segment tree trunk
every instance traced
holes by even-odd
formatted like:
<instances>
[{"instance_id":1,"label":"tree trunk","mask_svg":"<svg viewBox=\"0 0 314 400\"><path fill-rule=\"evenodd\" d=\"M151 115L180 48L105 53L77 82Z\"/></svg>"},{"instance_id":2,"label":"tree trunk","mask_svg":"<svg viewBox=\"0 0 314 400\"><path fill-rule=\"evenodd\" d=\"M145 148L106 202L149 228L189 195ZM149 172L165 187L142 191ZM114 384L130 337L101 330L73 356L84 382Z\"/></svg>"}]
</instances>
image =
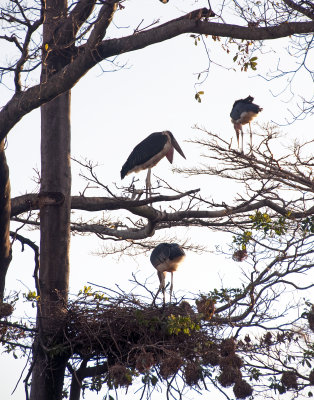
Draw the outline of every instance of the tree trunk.
<instances>
[{"instance_id":1,"label":"tree trunk","mask_svg":"<svg viewBox=\"0 0 314 400\"><path fill-rule=\"evenodd\" d=\"M48 349L58 346L58 339L62 332L57 330L62 326L62 320L65 315L65 306L67 301L69 277L70 212L70 191L71 187L70 160L70 93L68 92L42 107L42 138L41 149L42 153L41 174L41 193L46 195L41 196L40 220L41 224L39 285L40 291L40 300L38 310L38 317L39 339L35 344L35 362L32 379L31 400L54 400L61 399L64 373L68 355L62 353L62 348L60 354L56 355ZM61 205L46 205L50 193L62 193L64 200Z\"/></svg>"},{"instance_id":2,"label":"tree trunk","mask_svg":"<svg viewBox=\"0 0 314 400\"><path fill-rule=\"evenodd\" d=\"M31 392L30 400L61 400L65 369L68 356L62 350L62 322L66 312L69 280L69 262L71 194L70 143L70 92L66 92L41 107L41 180L40 203L40 245L39 300L37 316L39 335L34 344L34 353ZM58 50L58 40L56 29L66 12L66 2L62 0L46 0L46 16L43 31L44 54L41 81L44 82L48 76L52 75L70 61L65 51ZM53 201L57 197L57 202Z\"/></svg>"},{"instance_id":3,"label":"tree trunk","mask_svg":"<svg viewBox=\"0 0 314 400\"><path fill-rule=\"evenodd\" d=\"M11 260L10 230L10 221L11 207L10 190L9 171L6 160L4 147L5 145L5 140L0 142L0 302L2 302L4 297L5 281L7 270Z\"/></svg>"}]
</instances>

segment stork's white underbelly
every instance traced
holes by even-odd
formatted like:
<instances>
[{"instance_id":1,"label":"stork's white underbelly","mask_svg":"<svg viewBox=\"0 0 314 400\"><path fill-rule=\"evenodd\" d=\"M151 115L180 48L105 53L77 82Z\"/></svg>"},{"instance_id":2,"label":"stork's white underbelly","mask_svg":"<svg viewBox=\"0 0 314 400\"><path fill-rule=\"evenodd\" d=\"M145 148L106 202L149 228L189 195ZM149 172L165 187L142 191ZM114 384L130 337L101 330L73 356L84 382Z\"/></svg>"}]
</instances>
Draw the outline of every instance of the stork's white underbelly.
<instances>
[{"instance_id":1,"label":"stork's white underbelly","mask_svg":"<svg viewBox=\"0 0 314 400\"><path fill-rule=\"evenodd\" d=\"M252 121L254 117L258 114L252 111L247 111L249 112L242 112L241 115L240 119L239 119L234 122L241 123L243 125L248 123Z\"/></svg>"},{"instance_id":2,"label":"stork's white underbelly","mask_svg":"<svg viewBox=\"0 0 314 400\"><path fill-rule=\"evenodd\" d=\"M164 262L155 267L159 272L172 272L176 271L178 267L181 262L185 257L185 255L181 255L183 256L178 257L173 260L167 260Z\"/></svg>"}]
</instances>

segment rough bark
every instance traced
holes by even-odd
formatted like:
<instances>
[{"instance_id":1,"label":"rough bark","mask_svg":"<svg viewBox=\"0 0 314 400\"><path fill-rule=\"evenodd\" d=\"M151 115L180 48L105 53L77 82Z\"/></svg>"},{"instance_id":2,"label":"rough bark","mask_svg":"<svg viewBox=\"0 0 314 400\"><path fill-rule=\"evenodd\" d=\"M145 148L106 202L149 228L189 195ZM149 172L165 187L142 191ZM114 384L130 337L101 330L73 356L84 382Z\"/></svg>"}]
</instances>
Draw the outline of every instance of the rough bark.
<instances>
[{"instance_id":1,"label":"rough bark","mask_svg":"<svg viewBox=\"0 0 314 400\"><path fill-rule=\"evenodd\" d=\"M41 203L40 213L41 225L40 256L40 272L39 276L40 292L40 307L38 311L39 325L39 334L44 342L46 337L55 334L55 330L62 321L63 303L67 300L69 277L70 214L70 187L71 183L70 160L70 93L67 92L42 107L42 141L41 145L42 157L42 163L41 167L42 175L41 192L60 192L64 197L62 204L45 204L45 198ZM47 366L47 360L48 356L37 342L38 350L37 360L33 372L31 400L42 399L60 399L62 388L66 358L58 357L59 362L56 362L56 358L51 358L51 365Z\"/></svg>"},{"instance_id":2,"label":"rough bark","mask_svg":"<svg viewBox=\"0 0 314 400\"><path fill-rule=\"evenodd\" d=\"M65 356L57 357L49 356L43 349L41 345L48 337L55 334L55 330L62 323L63 305L67 300L69 277L70 214L70 187L71 183L70 160L70 93L67 92L42 107L42 141L41 145L42 157L42 163L41 167L42 175L41 192L60 192L64 197L62 204L45 204L45 199L41 202L40 215L41 224L40 255L40 271L39 275L40 293L40 306L38 310L38 321L40 340L36 345L38 353L33 372L31 400L37 400L41 399L50 400L61 399L65 366L67 360Z\"/></svg>"},{"instance_id":3,"label":"rough bark","mask_svg":"<svg viewBox=\"0 0 314 400\"><path fill-rule=\"evenodd\" d=\"M60 347L56 355L52 349L58 345L58 330L62 324L63 317L65 312L64 305L67 301L69 278L69 266L71 183L70 156L70 93L69 90L41 107L41 188L40 215L40 268L39 277L40 299L37 316L39 335L38 339L34 344L34 364L31 391L31 400L61 400L67 354L62 353ZM47 0L46 5L46 21L43 34L44 42L58 41L55 32L59 21L63 18L67 5L64 0ZM43 83L69 62L69 53L57 51L42 55L44 60L41 79ZM49 193L59 193L62 200L55 203L50 201Z\"/></svg>"},{"instance_id":4,"label":"rough bark","mask_svg":"<svg viewBox=\"0 0 314 400\"><path fill-rule=\"evenodd\" d=\"M72 374L72 379L70 391L70 395L69 400L79 400L80 398L82 384L84 379L88 377L91 377L98 376L107 372L108 372L108 367L107 363L103 364L100 364L93 367L86 367L87 361L83 360L81 365L79 369L76 371L71 370Z\"/></svg>"},{"instance_id":5,"label":"rough bark","mask_svg":"<svg viewBox=\"0 0 314 400\"><path fill-rule=\"evenodd\" d=\"M5 281L7 270L11 260L10 230L10 221L11 207L10 190L9 171L6 160L4 147L6 142L3 140L0 144L0 302L3 301L5 285Z\"/></svg>"}]
</instances>

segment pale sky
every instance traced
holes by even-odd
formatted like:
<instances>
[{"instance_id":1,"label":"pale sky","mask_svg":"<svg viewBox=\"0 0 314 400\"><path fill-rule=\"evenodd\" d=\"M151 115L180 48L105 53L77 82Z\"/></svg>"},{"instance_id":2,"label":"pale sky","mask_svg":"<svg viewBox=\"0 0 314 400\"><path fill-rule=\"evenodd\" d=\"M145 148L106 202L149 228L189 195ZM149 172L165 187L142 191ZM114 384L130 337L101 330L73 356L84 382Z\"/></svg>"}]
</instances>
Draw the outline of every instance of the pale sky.
<instances>
[{"instance_id":1,"label":"pale sky","mask_svg":"<svg viewBox=\"0 0 314 400\"><path fill-rule=\"evenodd\" d=\"M282 123L288 116L288 108L294 104L282 102L289 97L273 97L271 90L279 91L283 84L274 81L268 83L257 75L275 67L278 56L283 57L285 40L277 41L275 45L276 51L259 57L258 71L243 73L225 69L211 63L208 77L198 90L205 90L200 104L194 98L197 73L208 67L208 60L202 43L196 46L188 34L120 57L116 61L125 67L115 72L104 72L97 66L80 81L72 91L72 157L86 158L99 163L98 177L112 188L114 182L121 186L120 170L134 146L152 132L170 130L179 142L186 156L186 161L178 153L174 154L174 167L190 167L200 165L202 149L185 141L202 135L193 128L195 124L217 134L236 145L235 133L229 116L234 100L252 95L256 103L264 108L257 119L261 124L273 121ZM188 237L207 247L208 252L201 255L187 254L186 259L174 276L174 289L178 294L206 292L223 286L240 285L242 264L236 263L227 257L213 254L216 246L228 246L232 241L232 237L221 233L212 233L207 229L181 229L177 231L178 240ZM75 236L71 243L71 293L75 293L90 281L101 285L113 287L117 283L126 290L131 287L129 282L134 272L142 282L150 276L151 290L158 287L158 279L148 257L140 256L133 259L94 256L103 244L93 236L83 237ZM12 198L36 189L34 169L40 169L40 110L35 110L20 121L9 134L7 155L11 176ZM231 203L237 187L213 177L188 177L174 175L167 160L163 159L152 172L181 189L201 188L202 192L216 199ZM34 266L32 253L27 247L22 254L18 242L14 247L14 255L7 278L7 291L17 290L23 293L34 287L32 276ZM14 395L10 396L25 362L8 359L6 371L0 375L1 399L21 400L25 398L23 382L20 383ZM164 20L178 14L177 8L182 9L183 1L170 1L166 6L157 1L149 1L140 0L141 16L137 15L138 6L134 7L134 19L139 22L149 13ZM313 135L313 120L307 119L281 129L288 139ZM211 56L222 63L229 62L232 66L232 55L227 56L209 37L206 41ZM302 94L313 91L307 78L299 76L294 83L295 90ZM86 186L75 174L79 169L73 165L73 194L77 195ZM39 245L38 232L23 232ZM101 399L96 394L85 392L85 400ZM137 176L140 180L139 185L144 185L146 172L142 172ZM107 197L107 193L89 191L86 195L97 194ZM130 21L124 21L121 13L120 26L130 25ZM201 398L192 391L187 398L196 399ZM207 7L207 1L199 1L197 7ZM28 317L23 309L19 309L19 317ZM103 62L102 69L111 69L111 64ZM132 397L134 386L123 399ZM128 175L123 183L127 184L133 177ZM1 91L6 96L10 93L2 86ZM278 146L286 146L286 140L281 140ZM166 398L164 393L153 398ZM150 11L155 6L155 15ZM244 140L248 143L249 135ZM215 398L219 399L216 391Z\"/></svg>"}]
</instances>

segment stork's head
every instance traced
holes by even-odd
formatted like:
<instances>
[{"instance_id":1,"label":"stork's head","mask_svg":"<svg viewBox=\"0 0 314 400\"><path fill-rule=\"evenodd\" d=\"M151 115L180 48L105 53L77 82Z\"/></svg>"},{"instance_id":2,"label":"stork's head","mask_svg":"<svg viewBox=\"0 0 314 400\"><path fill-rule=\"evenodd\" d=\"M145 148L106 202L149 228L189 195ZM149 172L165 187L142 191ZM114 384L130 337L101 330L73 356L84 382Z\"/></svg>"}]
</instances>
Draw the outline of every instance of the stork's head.
<instances>
[{"instance_id":1,"label":"stork's head","mask_svg":"<svg viewBox=\"0 0 314 400\"><path fill-rule=\"evenodd\" d=\"M169 136L171 144L171 146L166 156L169 162L171 163L173 162L173 158L174 148L183 158L187 159L186 158L181 148L171 132L169 131L165 131L165 133Z\"/></svg>"},{"instance_id":2,"label":"stork's head","mask_svg":"<svg viewBox=\"0 0 314 400\"><path fill-rule=\"evenodd\" d=\"M254 99L253 97L249 95L247 98L243 99L244 102L248 103L252 103Z\"/></svg>"}]
</instances>

